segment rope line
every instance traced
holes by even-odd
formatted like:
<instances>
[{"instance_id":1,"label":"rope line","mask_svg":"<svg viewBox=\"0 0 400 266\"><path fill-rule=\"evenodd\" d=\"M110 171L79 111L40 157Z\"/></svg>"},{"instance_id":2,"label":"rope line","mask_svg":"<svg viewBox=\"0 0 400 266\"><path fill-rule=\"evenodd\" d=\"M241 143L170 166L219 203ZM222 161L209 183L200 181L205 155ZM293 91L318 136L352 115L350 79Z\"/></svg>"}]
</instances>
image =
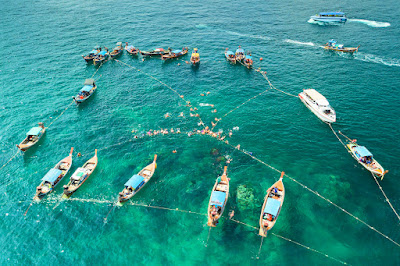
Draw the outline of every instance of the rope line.
<instances>
[{"instance_id":1,"label":"rope line","mask_svg":"<svg viewBox=\"0 0 400 266\"><path fill-rule=\"evenodd\" d=\"M274 86L273 85L268 78L265 73L266 72L264 72L260 70L255 70L259 72L260 72L265 79L266 79L269 84L271 88L281 92L287 95L298 98L298 96L293 94L288 93L282 90L278 89Z\"/></svg>"},{"instance_id":2,"label":"rope line","mask_svg":"<svg viewBox=\"0 0 400 266\"><path fill-rule=\"evenodd\" d=\"M102 66L104 62L109 61L107 60L105 61L104 60L93 74L91 77L92 79L95 75L99 70Z\"/></svg>"},{"instance_id":3,"label":"rope line","mask_svg":"<svg viewBox=\"0 0 400 266\"><path fill-rule=\"evenodd\" d=\"M370 225L341 207L330 200L326 198L317 192L313 190L308 187L287 174L284 175L296 183L315 195L326 201L340 210L356 220L360 222L366 226L370 229L376 232L400 248L400 244ZM271 169L272 169L280 173L283 172L266 163L262 161L254 156L243 150L238 149L238 150L252 158L263 164ZM236 147L231 144L224 142L225 143L233 148L237 149Z\"/></svg>"},{"instance_id":4,"label":"rope line","mask_svg":"<svg viewBox=\"0 0 400 266\"><path fill-rule=\"evenodd\" d=\"M71 101L71 102L57 117L45 128L48 128L59 118L66 112L73 103L75 101Z\"/></svg>"},{"instance_id":5,"label":"rope line","mask_svg":"<svg viewBox=\"0 0 400 266\"><path fill-rule=\"evenodd\" d=\"M373 177L375 181L385 198L387 203L388 203L390 207L396 216L397 216L398 220L400 220L400 217L394 208L383 189L379 183L375 175L371 173L371 174Z\"/></svg>"},{"instance_id":6,"label":"rope line","mask_svg":"<svg viewBox=\"0 0 400 266\"><path fill-rule=\"evenodd\" d=\"M2 169L9 163L19 154L19 150L17 150L15 154L4 164L1 166L0 171Z\"/></svg>"},{"instance_id":7,"label":"rope line","mask_svg":"<svg viewBox=\"0 0 400 266\"><path fill-rule=\"evenodd\" d=\"M179 96L180 99L184 101L187 105L189 108L191 104L191 102L189 101L184 99L184 95L181 95L177 90L173 89L173 88L157 78L147 73L142 70L135 67L119 60L117 59L113 59L116 61L139 72L140 72L158 82L166 87L172 91ZM200 121L200 123L205 129L205 125L198 113L195 114L199 116L197 116Z\"/></svg>"}]
</instances>

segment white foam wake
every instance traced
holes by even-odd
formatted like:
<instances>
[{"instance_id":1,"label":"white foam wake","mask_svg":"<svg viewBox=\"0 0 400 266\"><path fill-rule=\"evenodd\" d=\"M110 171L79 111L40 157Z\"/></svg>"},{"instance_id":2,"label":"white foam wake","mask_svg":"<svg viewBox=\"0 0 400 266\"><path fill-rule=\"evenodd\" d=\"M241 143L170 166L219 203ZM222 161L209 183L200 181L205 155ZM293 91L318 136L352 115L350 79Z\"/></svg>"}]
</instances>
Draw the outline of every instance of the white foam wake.
<instances>
[{"instance_id":1,"label":"white foam wake","mask_svg":"<svg viewBox=\"0 0 400 266\"><path fill-rule=\"evenodd\" d=\"M309 46L315 46L315 44L311 42L302 42L294 40L286 39L285 38L284 42L298 45Z\"/></svg>"},{"instance_id":2,"label":"white foam wake","mask_svg":"<svg viewBox=\"0 0 400 266\"><path fill-rule=\"evenodd\" d=\"M355 54L354 58L358 60L366 62L370 62L374 63L381 64L388 66L395 66L400 67L400 59L388 58L381 57L370 54L366 54L361 52L359 52Z\"/></svg>"},{"instance_id":3,"label":"white foam wake","mask_svg":"<svg viewBox=\"0 0 400 266\"><path fill-rule=\"evenodd\" d=\"M360 23L365 24L371 27L387 27L391 26L391 24L387 22L383 22L373 21L362 19L348 19L349 22L356 22Z\"/></svg>"},{"instance_id":4,"label":"white foam wake","mask_svg":"<svg viewBox=\"0 0 400 266\"><path fill-rule=\"evenodd\" d=\"M264 36L260 35L256 35L246 34L230 31L224 31L229 34L238 36L251 38L256 39L267 40L271 40L271 38L269 37Z\"/></svg>"}]
</instances>

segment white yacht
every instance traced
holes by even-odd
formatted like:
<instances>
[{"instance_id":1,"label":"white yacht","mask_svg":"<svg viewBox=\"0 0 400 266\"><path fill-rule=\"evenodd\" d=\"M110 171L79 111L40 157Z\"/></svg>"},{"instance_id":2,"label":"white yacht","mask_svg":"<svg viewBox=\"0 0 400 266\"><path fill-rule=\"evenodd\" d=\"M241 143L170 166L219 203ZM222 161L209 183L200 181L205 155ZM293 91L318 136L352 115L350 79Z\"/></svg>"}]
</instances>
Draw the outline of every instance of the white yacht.
<instances>
[{"instance_id":1,"label":"white yacht","mask_svg":"<svg viewBox=\"0 0 400 266\"><path fill-rule=\"evenodd\" d=\"M343 12L322 12L317 15L311 16L311 19L315 21L323 22L328 23L332 22L337 23L345 23L347 20L347 18Z\"/></svg>"},{"instance_id":2,"label":"white yacht","mask_svg":"<svg viewBox=\"0 0 400 266\"><path fill-rule=\"evenodd\" d=\"M323 121L329 123L330 123L336 122L336 114L335 110L331 107L329 103L324 96L320 94L320 93L313 89L305 89L299 95L300 100L319 118Z\"/></svg>"}]
</instances>

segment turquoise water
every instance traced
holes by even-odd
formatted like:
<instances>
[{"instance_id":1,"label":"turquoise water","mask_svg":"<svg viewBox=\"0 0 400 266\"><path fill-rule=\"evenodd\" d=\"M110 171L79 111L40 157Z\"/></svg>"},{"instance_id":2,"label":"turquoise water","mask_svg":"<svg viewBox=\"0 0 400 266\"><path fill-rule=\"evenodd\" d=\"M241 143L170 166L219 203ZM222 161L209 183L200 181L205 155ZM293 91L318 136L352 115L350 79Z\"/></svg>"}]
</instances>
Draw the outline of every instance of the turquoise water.
<instances>
[{"instance_id":1,"label":"turquoise water","mask_svg":"<svg viewBox=\"0 0 400 266\"><path fill-rule=\"evenodd\" d=\"M370 149L381 164L390 171L381 184L396 210L400 210L397 156L400 152L398 110L400 75L398 1L328 2L304 1L283 5L278 1L263 2L245 1L227 4L208 1L167 4L159 1L79 1L1 2L0 48L3 53L0 68L1 166L16 153L16 146L28 130L39 122L51 125L39 145L18 156L1 170L0 205L0 261L4 264L58 264L75 263L85 265L135 263L157 265L181 264L246 265L271 263L284 265L305 264L337 264L332 260L272 235L265 239L258 259L260 240L256 230L224 219L216 228L211 230L209 240L206 216L126 205L111 212L105 224L104 219L125 182L158 155L158 167L152 180L132 201L137 204L148 204L206 213L211 188L226 162L221 156L232 158L228 171L232 184L226 211L235 210L235 219L256 227L265 190L279 178L279 173L209 136L178 134L133 139L151 129L180 128L182 133L201 128L181 99L169 89L140 72L114 61L106 62L95 75L98 89L93 97L79 107L73 105L55 121L56 117L68 106L86 78L90 78L97 69L85 63L81 56L97 45L112 47L118 41L128 42L143 50L159 47L198 47L202 60L199 69L194 69L182 60L165 63L158 59L133 58L125 53L118 59L165 82L191 102L207 125L269 87L266 80L257 72L227 63L223 55L225 48L235 49L240 45L254 54L256 68L261 67L276 87L295 95L310 86L325 95L337 112L338 120L334 126ZM229 142L253 153L257 158L290 175L398 242L400 238L399 222L389 207L372 177L347 153L327 126L316 118L299 100L276 91L269 91L224 117L215 128L226 133L236 127ZM363 265L379 264L400 265L399 247L289 179L285 179L286 197L280 217L272 232L303 244L350 264ZM31 207L26 217L23 216L44 174L67 154L72 146L84 156L74 158L72 172L99 150L99 164L94 173L69 201L59 202L63 185L68 182L69 174L49 197ZM322 26L306 23L310 16L320 11L344 10L352 20L342 26ZM332 37L349 46L361 45L359 53L352 56L327 52L318 47ZM237 196L237 188L243 184L255 198L249 203ZM213 104L218 113L212 113L212 108L201 104Z\"/></svg>"}]
</instances>

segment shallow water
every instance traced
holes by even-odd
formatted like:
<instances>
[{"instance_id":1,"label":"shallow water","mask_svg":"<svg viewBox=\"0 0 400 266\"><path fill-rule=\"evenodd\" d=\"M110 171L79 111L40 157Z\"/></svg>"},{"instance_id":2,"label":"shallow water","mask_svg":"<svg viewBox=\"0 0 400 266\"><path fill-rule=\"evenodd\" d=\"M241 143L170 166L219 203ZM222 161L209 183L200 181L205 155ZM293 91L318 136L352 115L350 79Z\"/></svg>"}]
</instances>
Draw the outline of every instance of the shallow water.
<instances>
[{"instance_id":1,"label":"shallow water","mask_svg":"<svg viewBox=\"0 0 400 266\"><path fill-rule=\"evenodd\" d=\"M242 2L231 4L188 1L171 5L157 1L116 2L100 1L75 2L65 1L1 2L0 48L3 52L0 68L1 165L16 153L15 145L23 139L25 133L39 122L49 125L68 105L85 80L95 73L96 67L85 64L81 56L97 45L112 47L118 41L127 41L144 50L160 47L198 47L202 63L197 70L184 63L189 57L166 63L156 58L143 60L124 54L118 59L163 81L191 102L207 125L269 87L259 73L226 62L223 53L226 47L234 50L239 45L253 53L256 68L261 67L276 87L292 94L311 87L322 93L337 111L338 120L334 127L365 145L389 172L381 184L396 210L400 210L397 156L400 152L398 137L398 90L400 83L398 2L345 1L338 4L304 1L283 5L277 1L265 3ZM232 158L228 171L232 187L226 211L235 210L235 219L256 227L265 191L279 177L278 173L253 159L208 136L177 134L133 139L151 129L180 128L182 133L201 128L184 103L174 92L144 74L115 61L108 61L95 74L98 89L93 97L79 107L73 105L51 125L45 136L36 147L17 157L1 170L0 239L0 262L32 264L64 264L68 263L89 264L101 263L120 264L130 261L153 264L233 264L242 265L274 263L287 265L302 264L337 264L333 260L271 235L265 240L258 260L260 240L256 230L225 220L212 230L207 244L208 229L205 216L143 207L127 204L110 212L107 224L104 219L125 182L158 155L158 168L150 183L135 196L133 202L206 213L211 188L226 162L221 156ZM316 118L298 99L273 90L256 98L223 118L215 129L227 132L237 126L229 142L251 152L259 159L288 174L399 242L400 238L399 223L370 175L347 153L327 126ZM399 265L399 248L381 236L290 180L285 179L286 194L284 206L273 232L351 264L362 265L378 264ZM51 167L67 155L72 146L84 156L74 158L71 174L99 149L99 164L94 173L69 201L59 202L63 185L68 182L69 174L49 197L31 207L26 217L23 216L41 179ZM347 13L350 23L338 26L323 26L307 23L310 16L321 11L341 9ZM343 55L326 51L319 47L332 37L349 46L362 45L356 55ZM245 209L235 190L242 184L253 191L255 201ZM359 21L390 23L389 27L375 27Z\"/></svg>"}]
</instances>

